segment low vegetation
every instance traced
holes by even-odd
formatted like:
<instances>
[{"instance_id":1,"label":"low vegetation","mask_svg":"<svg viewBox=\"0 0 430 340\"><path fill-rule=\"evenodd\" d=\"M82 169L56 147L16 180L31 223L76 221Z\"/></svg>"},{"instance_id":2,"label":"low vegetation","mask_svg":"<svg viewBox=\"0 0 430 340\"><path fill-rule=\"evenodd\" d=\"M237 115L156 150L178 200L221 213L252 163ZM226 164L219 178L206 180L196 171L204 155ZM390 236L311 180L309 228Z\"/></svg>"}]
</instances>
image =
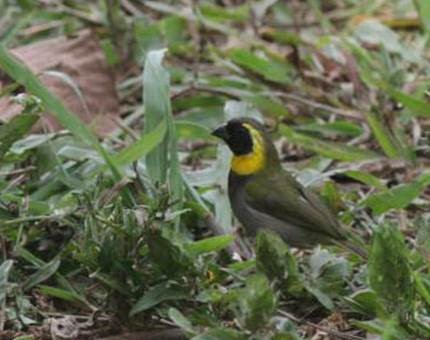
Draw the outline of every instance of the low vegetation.
<instances>
[{"instance_id":1,"label":"low vegetation","mask_svg":"<svg viewBox=\"0 0 430 340\"><path fill-rule=\"evenodd\" d=\"M430 230L429 63L430 9L427 0L403 1L318 1L142 1L0 1L0 117L8 120L0 128L0 339L96 338L124 332L146 332L147 337L165 328L194 339L365 339L374 334L382 339L430 339ZM228 119L241 116L264 118L286 166L303 184L316 190L361 243L367 244L370 256L368 261L337 247L319 247L307 251L291 249L275 235L261 232L253 244L237 229L225 192L230 152L209 133ZM106 79L96 87L84 84L100 70L79 72L80 56L71 57L72 68L41 70L16 51L25 44L30 57L33 45L50 38L67 37L72 39L90 28L114 77L118 98L108 92ZM107 127L107 118L91 120L100 113L92 103L102 103L110 99L118 100L118 112L113 112L112 124ZM71 89L82 106L88 100L86 117L55 89L62 84ZM51 130L45 115L54 117L62 128ZM10 118L11 107L19 107L20 114ZM56 58L45 48L43 59ZM46 83L46 76L57 79L54 85ZM87 58L99 53L89 49Z\"/></svg>"}]
</instances>

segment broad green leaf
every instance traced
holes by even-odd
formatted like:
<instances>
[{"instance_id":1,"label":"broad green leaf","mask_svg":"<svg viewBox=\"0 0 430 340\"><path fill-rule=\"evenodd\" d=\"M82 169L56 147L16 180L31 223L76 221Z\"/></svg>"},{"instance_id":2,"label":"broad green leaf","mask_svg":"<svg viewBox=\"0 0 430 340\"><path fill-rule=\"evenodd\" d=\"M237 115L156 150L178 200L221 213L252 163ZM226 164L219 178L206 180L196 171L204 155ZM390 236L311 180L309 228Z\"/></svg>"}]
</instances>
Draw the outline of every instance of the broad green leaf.
<instances>
[{"instance_id":1,"label":"broad green leaf","mask_svg":"<svg viewBox=\"0 0 430 340\"><path fill-rule=\"evenodd\" d=\"M23 290L26 291L30 289L40 283L46 280L56 273L59 267L61 262L60 259L56 258L51 261L41 266L35 273L31 275L23 282L22 287Z\"/></svg>"},{"instance_id":2,"label":"broad green leaf","mask_svg":"<svg viewBox=\"0 0 430 340\"><path fill-rule=\"evenodd\" d=\"M223 235L219 236L216 236L198 241L185 245L185 249L191 257L195 257L201 254L211 252L217 252L231 244L235 237L232 235Z\"/></svg>"},{"instance_id":3,"label":"broad green leaf","mask_svg":"<svg viewBox=\"0 0 430 340\"><path fill-rule=\"evenodd\" d=\"M377 296L373 290L365 288L367 289L358 290L348 297L344 298L351 307L355 310L365 315L370 315L374 317L378 316L385 315L385 312L382 305L380 303Z\"/></svg>"},{"instance_id":4,"label":"broad green leaf","mask_svg":"<svg viewBox=\"0 0 430 340\"><path fill-rule=\"evenodd\" d=\"M407 259L405 242L403 237L399 230L393 225L382 225L375 232L369 259L368 269L370 285L388 312L403 318L409 313L413 312L413 307L415 291L414 287L413 276Z\"/></svg>"},{"instance_id":5,"label":"broad green leaf","mask_svg":"<svg viewBox=\"0 0 430 340\"><path fill-rule=\"evenodd\" d=\"M6 294L9 274L13 264L13 260L5 260L0 266L0 309L2 308L5 302L6 298Z\"/></svg>"},{"instance_id":6,"label":"broad green leaf","mask_svg":"<svg viewBox=\"0 0 430 340\"><path fill-rule=\"evenodd\" d=\"M169 318L179 327L188 333L193 334L195 334L195 331L194 331L191 323L178 309L174 308L170 308L168 311Z\"/></svg>"},{"instance_id":7,"label":"broad green leaf","mask_svg":"<svg viewBox=\"0 0 430 340\"><path fill-rule=\"evenodd\" d=\"M100 158L98 154L89 148L72 145L65 145L57 151L57 156L70 160L75 160L73 161L81 162L86 160L90 160L96 163L101 163L104 161Z\"/></svg>"},{"instance_id":8,"label":"broad green leaf","mask_svg":"<svg viewBox=\"0 0 430 340\"><path fill-rule=\"evenodd\" d=\"M132 307L130 312L130 316L134 316L138 313L145 311L165 301L174 300L180 300L188 298L190 291L188 287L185 287L174 282L167 281L159 284L153 287L142 296Z\"/></svg>"},{"instance_id":9,"label":"broad green leaf","mask_svg":"<svg viewBox=\"0 0 430 340\"><path fill-rule=\"evenodd\" d=\"M406 207L423 192L430 183L430 173L424 173L416 180L410 183L399 185L391 189L373 194L364 201L363 204L371 208L374 214L379 215L391 209L402 209Z\"/></svg>"},{"instance_id":10,"label":"broad green leaf","mask_svg":"<svg viewBox=\"0 0 430 340\"><path fill-rule=\"evenodd\" d=\"M378 157L378 154L371 151L361 149L348 145L325 141L302 134L295 131L291 128L285 125L281 125L279 129L282 135L286 137L290 143L296 144L306 149L317 153L324 157L344 161L356 161L373 159Z\"/></svg>"},{"instance_id":11,"label":"broad green leaf","mask_svg":"<svg viewBox=\"0 0 430 340\"><path fill-rule=\"evenodd\" d=\"M334 256L324 249L317 248L309 259L309 265L310 271L307 278L304 280L305 282L306 289L316 297L324 306L330 310L334 308L333 299L344 295L345 291L345 283L347 280L350 273L350 266L346 258Z\"/></svg>"},{"instance_id":12,"label":"broad green leaf","mask_svg":"<svg viewBox=\"0 0 430 340\"><path fill-rule=\"evenodd\" d=\"M315 297L322 306L329 310L334 310L335 306L331 297L327 294L320 290L318 286L314 285L311 284L305 281L304 285L307 291Z\"/></svg>"},{"instance_id":13,"label":"broad green leaf","mask_svg":"<svg viewBox=\"0 0 430 340\"><path fill-rule=\"evenodd\" d=\"M236 316L240 321L243 326L253 332L265 326L275 311L276 305L276 298L269 281L263 274L257 274L248 277L246 281L246 286L239 291L237 305L238 309L235 310Z\"/></svg>"},{"instance_id":14,"label":"broad green leaf","mask_svg":"<svg viewBox=\"0 0 430 340\"><path fill-rule=\"evenodd\" d=\"M266 275L270 281L278 280L280 286L290 293L294 295L300 292L303 288L301 283L297 265L294 258L291 254L287 245L279 236L267 231L262 231L258 233L256 243L256 265L258 270Z\"/></svg>"},{"instance_id":15,"label":"broad green leaf","mask_svg":"<svg viewBox=\"0 0 430 340\"><path fill-rule=\"evenodd\" d=\"M162 235L159 229L147 232L147 242L149 249L149 256L150 258L160 271L169 277L177 277L193 271L194 266L191 260L185 252L177 245L173 243L171 239Z\"/></svg>"},{"instance_id":16,"label":"broad green leaf","mask_svg":"<svg viewBox=\"0 0 430 340\"><path fill-rule=\"evenodd\" d=\"M248 50L242 49L233 49L229 55L232 61L238 65L261 76L265 79L271 81L285 85L291 83L290 69L287 64L282 64L276 61L269 59L265 59L256 55Z\"/></svg>"},{"instance_id":17,"label":"broad green leaf","mask_svg":"<svg viewBox=\"0 0 430 340\"><path fill-rule=\"evenodd\" d=\"M56 134L54 133L47 133L45 134L34 134L28 135L28 136L17 141L11 146L10 151L16 154L20 154L44 144L53 138Z\"/></svg>"}]
</instances>

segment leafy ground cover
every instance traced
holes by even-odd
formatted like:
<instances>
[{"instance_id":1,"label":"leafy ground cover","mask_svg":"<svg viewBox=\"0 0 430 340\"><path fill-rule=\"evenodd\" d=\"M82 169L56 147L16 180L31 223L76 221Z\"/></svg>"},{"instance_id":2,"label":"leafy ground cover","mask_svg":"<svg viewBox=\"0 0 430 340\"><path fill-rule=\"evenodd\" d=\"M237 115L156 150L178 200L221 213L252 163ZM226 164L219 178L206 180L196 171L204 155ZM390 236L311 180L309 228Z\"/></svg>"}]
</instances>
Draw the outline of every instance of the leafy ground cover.
<instances>
[{"instance_id":1,"label":"leafy ground cover","mask_svg":"<svg viewBox=\"0 0 430 340\"><path fill-rule=\"evenodd\" d=\"M169 336L199 339L363 339L377 337L384 339L430 338L429 210L429 58L430 8L426 0L368 1L188 1L0 1L0 97L19 104L23 112L0 127L0 334L2 339L96 338L131 331L144 338ZM264 117L286 166L303 183L314 188L369 249L369 261L334 247L319 247L311 251L292 250L274 235L261 233L251 248L236 227L225 192L230 152L209 135L211 130L226 120L238 116ZM121 108L115 130L101 139L57 97L30 70L13 57L9 49L54 37L71 37L88 28L93 30L115 75ZM65 129L36 133L32 130L43 112L49 112ZM62 71L53 74L68 85L85 101L78 79ZM230 255L239 251L243 259Z\"/></svg>"}]
</instances>

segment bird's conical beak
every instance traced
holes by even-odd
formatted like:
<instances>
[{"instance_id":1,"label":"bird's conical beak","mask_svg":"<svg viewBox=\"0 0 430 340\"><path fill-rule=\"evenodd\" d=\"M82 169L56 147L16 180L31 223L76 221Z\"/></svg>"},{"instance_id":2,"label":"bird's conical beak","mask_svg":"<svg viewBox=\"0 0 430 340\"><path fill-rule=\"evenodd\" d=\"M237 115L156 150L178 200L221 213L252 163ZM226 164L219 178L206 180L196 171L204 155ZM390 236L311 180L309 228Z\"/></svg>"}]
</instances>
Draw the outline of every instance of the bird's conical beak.
<instances>
[{"instance_id":1,"label":"bird's conical beak","mask_svg":"<svg viewBox=\"0 0 430 340\"><path fill-rule=\"evenodd\" d=\"M226 128L226 126L220 126L211 133L212 135L217 137L225 141L226 140L228 139L228 132Z\"/></svg>"}]
</instances>

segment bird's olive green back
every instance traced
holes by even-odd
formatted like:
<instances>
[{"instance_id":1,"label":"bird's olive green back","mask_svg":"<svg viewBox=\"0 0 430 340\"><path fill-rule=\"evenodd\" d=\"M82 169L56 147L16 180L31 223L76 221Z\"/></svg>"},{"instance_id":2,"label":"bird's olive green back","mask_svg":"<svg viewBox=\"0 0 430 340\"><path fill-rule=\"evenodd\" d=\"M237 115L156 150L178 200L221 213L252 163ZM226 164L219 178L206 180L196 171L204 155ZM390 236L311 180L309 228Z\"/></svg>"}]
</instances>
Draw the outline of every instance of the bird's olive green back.
<instances>
[{"instance_id":1,"label":"bird's olive green back","mask_svg":"<svg viewBox=\"0 0 430 340\"><path fill-rule=\"evenodd\" d=\"M290 224L336 239L340 239L344 238L344 231L338 222L335 216L316 194L305 188L292 177L287 171L280 169L275 171L269 168L249 178L245 185L246 194L245 199L247 204L254 209L277 218Z\"/></svg>"}]
</instances>

